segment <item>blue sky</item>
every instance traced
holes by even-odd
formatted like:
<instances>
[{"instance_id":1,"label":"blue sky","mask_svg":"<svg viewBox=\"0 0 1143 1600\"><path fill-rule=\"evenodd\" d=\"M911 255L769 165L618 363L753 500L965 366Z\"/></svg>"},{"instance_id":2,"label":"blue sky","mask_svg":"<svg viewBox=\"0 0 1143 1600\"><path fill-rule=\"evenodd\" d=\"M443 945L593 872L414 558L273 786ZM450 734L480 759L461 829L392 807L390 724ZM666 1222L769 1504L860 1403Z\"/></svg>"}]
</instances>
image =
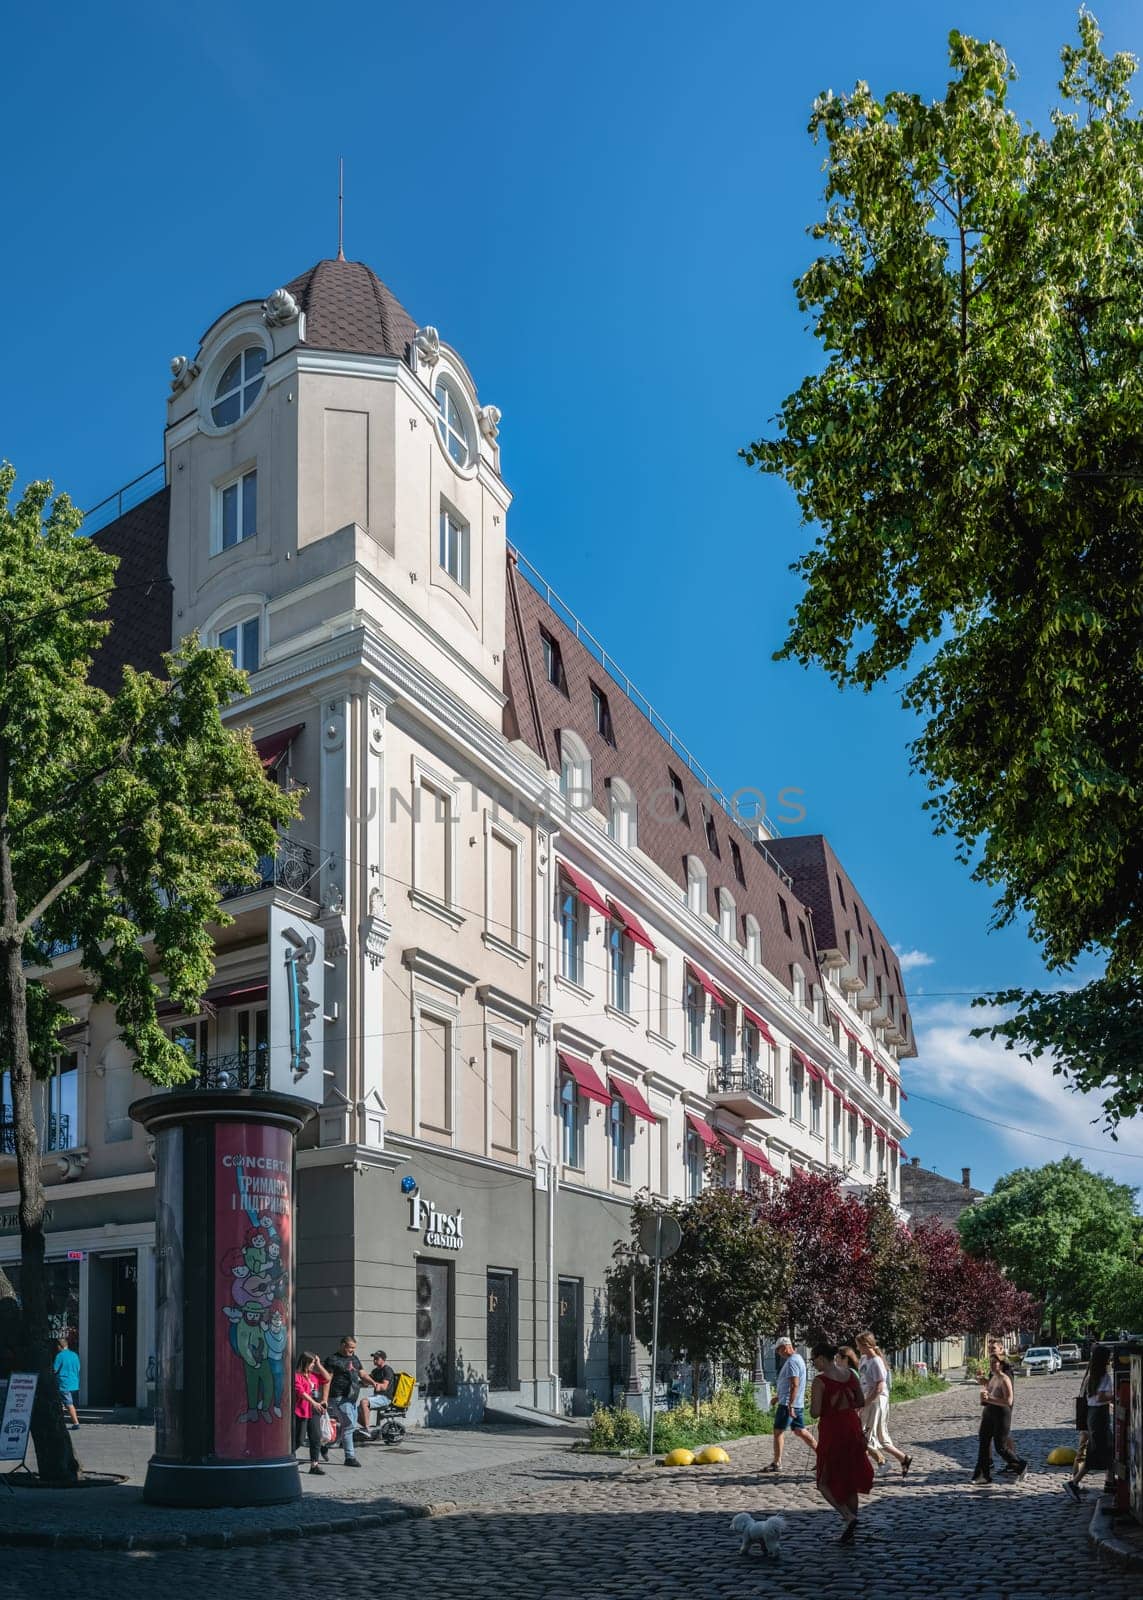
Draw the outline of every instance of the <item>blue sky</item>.
<instances>
[{"instance_id":1,"label":"blue sky","mask_svg":"<svg viewBox=\"0 0 1143 1600\"><path fill-rule=\"evenodd\" d=\"M50 476L86 507L161 458L167 368L230 303L264 295L336 248L336 159L346 157L346 254L370 262L419 322L431 322L465 355L485 402L501 407L502 469L516 496L508 531L728 791L744 786L804 789L805 828L827 832L897 950L918 955L909 977L922 1056L906 1072L915 1154L950 1175L969 1164L982 1186L1018 1162L1047 1160L1065 1151L1032 1133L1098 1146L1092 1165L1143 1182L1143 1130L1111 1144L1055 1079L968 1039L970 994L1043 976L1023 932L989 933L991 901L930 832L906 754L913 727L890 691L838 694L820 673L770 661L798 595L788 566L809 541L788 490L745 469L736 451L758 434L818 355L790 288L811 253L805 230L820 210L820 157L804 131L814 96L854 82L942 93L948 28L1000 39L1020 69L1015 105L1043 125L1055 91L1059 45L1075 33L1071 3L822 3L812 6L581 1L575 8L507 0L488 6L232 4L82 6L67 0L50 15L20 7L9 20L7 89L0 110L5 199L0 450L26 476ZM1107 0L1098 10L1109 48L1142 46L1139 0ZM1017 1134L938 1108L936 1099L1026 1130Z\"/></svg>"}]
</instances>

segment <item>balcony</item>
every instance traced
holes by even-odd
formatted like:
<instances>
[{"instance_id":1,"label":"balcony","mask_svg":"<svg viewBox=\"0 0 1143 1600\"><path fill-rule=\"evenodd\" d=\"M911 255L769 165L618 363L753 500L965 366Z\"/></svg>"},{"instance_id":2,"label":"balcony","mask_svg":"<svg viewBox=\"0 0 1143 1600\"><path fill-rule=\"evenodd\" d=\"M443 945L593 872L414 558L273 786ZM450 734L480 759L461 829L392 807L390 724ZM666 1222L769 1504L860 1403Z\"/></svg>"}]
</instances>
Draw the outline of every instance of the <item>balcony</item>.
<instances>
[{"instance_id":1,"label":"balcony","mask_svg":"<svg viewBox=\"0 0 1143 1600\"><path fill-rule=\"evenodd\" d=\"M713 1067L710 1073L708 1089L711 1099L719 1106L745 1119L776 1118L780 1113L774 1102L774 1085L772 1076L763 1072L749 1062L733 1062Z\"/></svg>"},{"instance_id":2,"label":"balcony","mask_svg":"<svg viewBox=\"0 0 1143 1600\"><path fill-rule=\"evenodd\" d=\"M266 1090L269 1082L269 1053L266 1047L202 1058L196 1063L197 1077L189 1083L178 1085L179 1089L235 1090L252 1089Z\"/></svg>"},{"instance_id":3,"label":"balcony","mask_svg":"<svg viewBox=\"0 0 1143 1600\"><path fill-rule=\"evenodd\" d=\"M47 1127L42 1132L40 1141L42 1154L72 1149L70 1113L49 1116ZM16 1127L10 1111L6 1107L0 1115L0 1156L16 1156Z\"/></svg>"},{"instance_id":4,"label":"balcony","mask_svg":"<svg viewBox=\"0 0 1143 1600\"><path fill-rule=\"evenodd\" d=\"M224 901L276 887L292 894L312 897L310 890L317 871L314 854L310 847L285 836L280 841L276 854L261 857L258 864L259 881L252 884L225 886L220 897Z\"/></svg>"}]
</instances>

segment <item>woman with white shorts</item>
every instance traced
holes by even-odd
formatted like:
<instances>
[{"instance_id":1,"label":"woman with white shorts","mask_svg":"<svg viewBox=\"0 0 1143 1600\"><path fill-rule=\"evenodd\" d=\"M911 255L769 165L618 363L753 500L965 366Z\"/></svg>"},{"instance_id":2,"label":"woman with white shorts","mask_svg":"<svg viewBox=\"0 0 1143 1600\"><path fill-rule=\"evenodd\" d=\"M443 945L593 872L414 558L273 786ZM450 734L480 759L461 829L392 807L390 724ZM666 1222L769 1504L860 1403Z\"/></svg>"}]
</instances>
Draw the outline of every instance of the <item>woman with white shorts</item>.
<instances>
[{"instance_id":1,"label":"woman with white shorts","mask_svg":"<svg viewBox=\"0 0 1143 1600\"><path fill-rule=\"evenodd\" d=\"M910 1455L896 1447L890 1436L888 1426L889 1400L889 1375L887 1363L873 1333L866 1331L858 1335L856 1342L861 1358L860 1375L865 1401L862 1418L869 1449L891 1456L900 1463L903 1476L908 1472L912 1459Z\"/></svg>"}]
</instances>

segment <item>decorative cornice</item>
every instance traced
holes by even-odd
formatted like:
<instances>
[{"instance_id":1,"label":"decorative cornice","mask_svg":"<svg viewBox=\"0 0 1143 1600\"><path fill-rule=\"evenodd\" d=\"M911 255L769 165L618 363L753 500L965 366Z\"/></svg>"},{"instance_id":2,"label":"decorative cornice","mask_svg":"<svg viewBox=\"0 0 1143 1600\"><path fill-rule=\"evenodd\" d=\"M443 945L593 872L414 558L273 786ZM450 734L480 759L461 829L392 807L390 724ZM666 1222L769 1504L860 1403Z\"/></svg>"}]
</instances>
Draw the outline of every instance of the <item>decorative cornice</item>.
<instances>
[{"instance_id":1,"label":"decorative cornice","mask_svg":"<svg viewBox=\"0 0 1143 1600\"><path fill-rule=\"evenodd\" d=\"M361 925L361 939L364 952L373 970L377 970L383 962L387 946L392 930L391 923L382 917L370 914L364 918Z\"/></svg>"},{"instance_id":2,"label":"decorative cornice","mask_svg":"<svg viewBox=\"0 0 1143 1600\"><path fill-rule=\"evenodd\" d=\"M525 1026L535 1023L540 1015L540 1008L509 993L491 984L482 984L477 986L476 993L478 1001L485 1009Z\"/></svg>"},{"instance_id":3,"label":"decorative cornice","mask_svg":"<svg viewBox=\"0 0 1143 1600\"><path fill-rule=\"evenodd\" d=\"M404 949L401 962L416 975L459 996L475 983L476 977L419 946Z\"/></svg>"},{"instance_id":4,"label":"decorative cornice","mask_svg":"<svg viewBox=\"0 0 1143 1600\"><path fill-rule=\"evenodd\" d=\"M647 1071L642 1063L614 1048L605 1048L601 1054L601 1058L609 1069L614 1069L620 1076L643 1080L648 1076Z\"/></svg>"},{"instance_id":5,"label":"decorative cornice","mask_svg":"<svg viewBox=\"0 0 1143 1600\"><path fill-rule=\"evenodd\" d=\"M594 1055L602 1049L601 1041L580 1031L572 1024L562 1019L554 1022L554 1031L558 1045L587 1056Z\"/></svg>"}]
</instances>

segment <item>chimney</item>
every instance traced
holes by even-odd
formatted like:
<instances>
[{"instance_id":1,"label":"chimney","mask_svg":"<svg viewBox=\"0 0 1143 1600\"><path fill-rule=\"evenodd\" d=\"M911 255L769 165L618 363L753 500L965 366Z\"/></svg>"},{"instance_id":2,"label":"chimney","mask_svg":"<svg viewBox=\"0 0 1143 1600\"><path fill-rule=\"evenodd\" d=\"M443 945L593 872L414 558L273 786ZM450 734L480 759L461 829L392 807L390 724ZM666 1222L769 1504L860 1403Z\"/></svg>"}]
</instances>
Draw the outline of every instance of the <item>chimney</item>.
<instances>
[{"instance_id":1,"label":"chimney","mask_svg":"<svg viewBox=\"0 0 1143 1600\"><path fill-rule=\"evenodd\" d=\"M971 1169L968 1167L962 1167L962 1184L965 1189L971 1188Z\"/></svg>"},{"instance_id":2,"label":"chimney","mask_svg":"<svg viewBox=\"0 0 1143 1600\"><path fill-rule=\"evenodd\" d=\"M911 1159L911 1165L915 1167L920 1167L920 1158L917 1156L913 1156Z\"/></svg>"}]
</instances>

